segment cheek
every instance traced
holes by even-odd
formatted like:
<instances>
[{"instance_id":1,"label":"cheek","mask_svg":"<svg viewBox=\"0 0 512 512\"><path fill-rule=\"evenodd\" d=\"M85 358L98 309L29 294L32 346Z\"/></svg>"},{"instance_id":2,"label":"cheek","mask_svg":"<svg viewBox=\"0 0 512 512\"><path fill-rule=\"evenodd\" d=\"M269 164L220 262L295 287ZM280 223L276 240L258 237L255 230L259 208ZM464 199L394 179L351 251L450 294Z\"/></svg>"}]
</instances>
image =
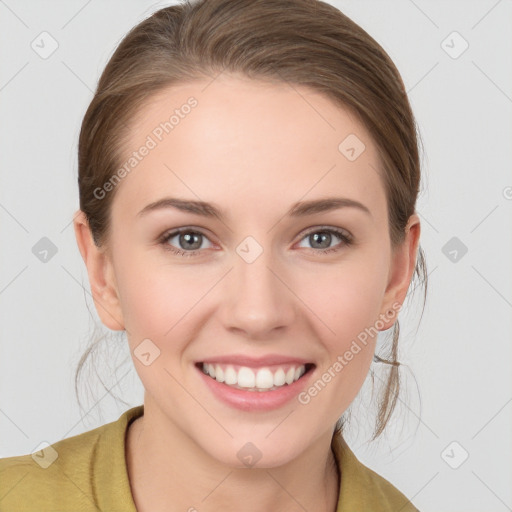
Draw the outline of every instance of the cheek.
<instances>
[{"instance_id":1,"label":"cheek","mask_svg":"<svg viewBox=\"0 0 512 512\"><path fill-rule=\"evenodd\" d=\"M176 396L179 396L179 387L169 374L174 375L182 363L182 356L190 340L195 336L198 326L192 324L196 305L206 290L197 280L187 278L177 269L163 268L155 269L147 265L133 266L137 271L124 273L120 294L128 341L135 368L146 390L155 395L161 392L163 383L165 389L174 390Z\"/></svg>"},{"instance_id":2,"label":"cheek","mask_svg":"<svg viewBox=\"0 0 512 512\"><path fill-rule=\"evenodd\" d=\"M331 272L312 280L308 280L303 289L304 296L308 296L308 304L318 317L316 321L318 328L317 333L325 351L326 357L322 359L316 380L302 397L302 403L312 402L313 406L325 411L325 415L341 415L355 398L362 386L369 371L375 349L378 331L374 328L376 321L379 317L384 283L382 268L353 265L347 266L336 273Z\"/></svg>"},{"instance_id":3,"label":"cheek","mask_svg":"<svg viewBox=\"0 0 512 512\"><path fill-rule=\"evenodd\" d=\"M118 284L122 313L129 343L132 352L144 339L149 338L159 349L162 355L155 362L155 367L163 365L169 368L181 364L181 357L190 341L196 338L203 326L202 321L213 312L207 296L219 279L219 271L214 269L202 272L196 267L188 267L178 264L162 262L162 258L152 258L145 254L132 254L118 261L118 269L119 275Z\"/></svg>"},{"instance_id":4,"label":"cheek","mask_svg":"<svg viewBox=\"0 0 512 512\"><path fill-rule=\"evenodd\" d=\"M127 253L123 255L119 254L117 261L117 278L120 302L126 329L133 338L132 343L136 343L136 338L148 338L158 340L163 340L173 334L180 321L201 297L204 292L205 284L193 276L185 272L178 265L174 268L170 265L161 263L157 264L147 254Z\"/></svg>"},{"instance_id":5,"label":"cheek","mask_svg":"<svg viewBox=\"0 0 512 512\"><path fill-rule=\"evenodd\" d=\"M381 311L382 303L387 277L386 257L374 259L361 254L352 261L347 260L338 266L334 266L317 273L313 276L300 278L302 282L300 296L307 297L307 304L325 326L323 338L329 346L331 352L345 350L345 346L361 333L375 325Z\"/></svg>"}]
</instances>

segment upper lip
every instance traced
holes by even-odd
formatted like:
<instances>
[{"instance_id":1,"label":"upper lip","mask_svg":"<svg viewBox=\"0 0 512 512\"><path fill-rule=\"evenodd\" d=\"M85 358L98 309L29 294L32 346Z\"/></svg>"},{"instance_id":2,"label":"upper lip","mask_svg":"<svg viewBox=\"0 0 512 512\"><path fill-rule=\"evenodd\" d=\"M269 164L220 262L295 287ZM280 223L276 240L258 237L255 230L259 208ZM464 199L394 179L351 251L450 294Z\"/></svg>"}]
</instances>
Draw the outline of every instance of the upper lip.
<instances>
[{"instance_id":1,"label":"upper lip","mask_svg":"<svg viewBox=\"0 0 512 512\"><path fill-rule=\"evenodd\" d=\"M300 365L311 363L312 361L301 358L275 354L258 357L250 357L246 355L234 355L228 355L212 357L204 359L198 362L209 364L230 364L249 367L261 367L275 365L291 365L295 364Z\"/></svg>"}]
</instances>

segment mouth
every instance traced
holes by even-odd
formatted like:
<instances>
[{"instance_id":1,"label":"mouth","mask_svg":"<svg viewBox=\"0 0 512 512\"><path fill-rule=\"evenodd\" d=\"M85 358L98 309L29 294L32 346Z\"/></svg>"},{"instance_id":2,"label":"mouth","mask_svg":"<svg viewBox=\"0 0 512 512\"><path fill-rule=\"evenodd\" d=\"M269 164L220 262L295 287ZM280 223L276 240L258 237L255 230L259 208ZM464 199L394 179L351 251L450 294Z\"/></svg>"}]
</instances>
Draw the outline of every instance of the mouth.
<instances>
[{"instance_id":1,"label":"mouth","mask_svg":"<svg viewBox=\"0 0 512 512\"><path fill-rule=\"evenodd\" d=\"M271 365L256 367L210 362L198 362L195 365L201 372L213 380L230 388L246 391L259 392L270 392L285 388L304 378L304 376L312 372L316 366L313 362L304 364L294 363L278 365Z\"/></svg>"}]
</instances>

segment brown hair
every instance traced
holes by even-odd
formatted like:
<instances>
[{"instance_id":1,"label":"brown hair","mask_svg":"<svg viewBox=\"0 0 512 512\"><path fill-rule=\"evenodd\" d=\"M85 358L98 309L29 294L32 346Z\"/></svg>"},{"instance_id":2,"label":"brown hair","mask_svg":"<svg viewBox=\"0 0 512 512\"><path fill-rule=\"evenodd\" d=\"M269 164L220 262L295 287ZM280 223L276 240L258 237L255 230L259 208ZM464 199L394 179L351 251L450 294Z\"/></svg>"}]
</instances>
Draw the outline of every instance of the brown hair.
<instances>
[{"instance_id":1,"label":"brown hair","mask_svg":"<svg viewBox=\"0 0 512 512\"><path fill-rule=\"evenodd\" d=\"M100 199L93 193L115 174L122 162L123 144L138 112L152 95L171 85L215 76L223 71L239 73L252 79L282 82L309 87L355 114L367 128L379 150L387 201L391 243L394 248L403 241L407 222L414 212L420 184L420 166L416 125L401 77L393 62L379 44L360 27L336 8L320 0L201 0L186 2L159 10L136 26L126 35L110 59L100 78L96 91L84 117L79 138L78 159L80 209L85 213L97 247L105 245L109 238L109 217L116 188ZM393 327L392 343L386 358L376 357L376 361L389 364L388 379L378 402L379 408L373 439L381 434L397 402L399 389L399 371L398 352L399 324L397 319ZM423 277L426 300L427 274L424 253L420 246L413 278ZM79 362L75 378L75 386L84 363L91 351L90 347ZM339 419L335 432L341 432L345 420Z\"/></svg>"}]
</instances>

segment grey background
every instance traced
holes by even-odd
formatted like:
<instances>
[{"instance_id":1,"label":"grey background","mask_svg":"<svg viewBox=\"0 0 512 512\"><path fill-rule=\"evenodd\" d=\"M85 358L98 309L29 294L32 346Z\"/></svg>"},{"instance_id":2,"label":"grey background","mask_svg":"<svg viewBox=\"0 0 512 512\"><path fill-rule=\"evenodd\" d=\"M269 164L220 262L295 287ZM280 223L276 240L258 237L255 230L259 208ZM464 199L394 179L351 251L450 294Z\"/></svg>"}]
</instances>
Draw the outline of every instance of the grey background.
<instances>
[{"instance_id":1,"label":"grey background","mask_svg":"<svg viewBox=\"0 0 512 512\"><path fill-rule=\"evenodd\" d=\"M423 138L423 190L417 206L422 220L422 246L426 252L429 274L429 294L423 319L419 322L421 290L401 314L405 393L392 423L381 440L368 445L368 426L374 419L365 412L366 386L352 408L355 418L347 437L359 458L402 490L424 512L444 510L498 512L512 509L512 387L511 383L512 283L512 156L512 0L432 1L421 0L371 1L346 0L331 2L368 31L387 50L402 74ZM143 392L123 338L107 340L95 362L109 389L126 402L114 399L104 390L91 367L90 382L93 394L84 396L84 411L80 411L74 393L74 370L98 320L90 294L87 274L76 245L71 219L78 206L76 147L80 123L102 69L119 41L133 25L167 2L125 1L28 1L0 0L0 326L0 457L32 452L43 440L52 443L117 419L125 409L143 402ZM43 262L32 251L44 236L51 240L57 251ZM44 59L30 45L44 37L47 52L54 38L59 47ZM465 40L470 46L460 56Z\"/></svg>"}]
</instances>

